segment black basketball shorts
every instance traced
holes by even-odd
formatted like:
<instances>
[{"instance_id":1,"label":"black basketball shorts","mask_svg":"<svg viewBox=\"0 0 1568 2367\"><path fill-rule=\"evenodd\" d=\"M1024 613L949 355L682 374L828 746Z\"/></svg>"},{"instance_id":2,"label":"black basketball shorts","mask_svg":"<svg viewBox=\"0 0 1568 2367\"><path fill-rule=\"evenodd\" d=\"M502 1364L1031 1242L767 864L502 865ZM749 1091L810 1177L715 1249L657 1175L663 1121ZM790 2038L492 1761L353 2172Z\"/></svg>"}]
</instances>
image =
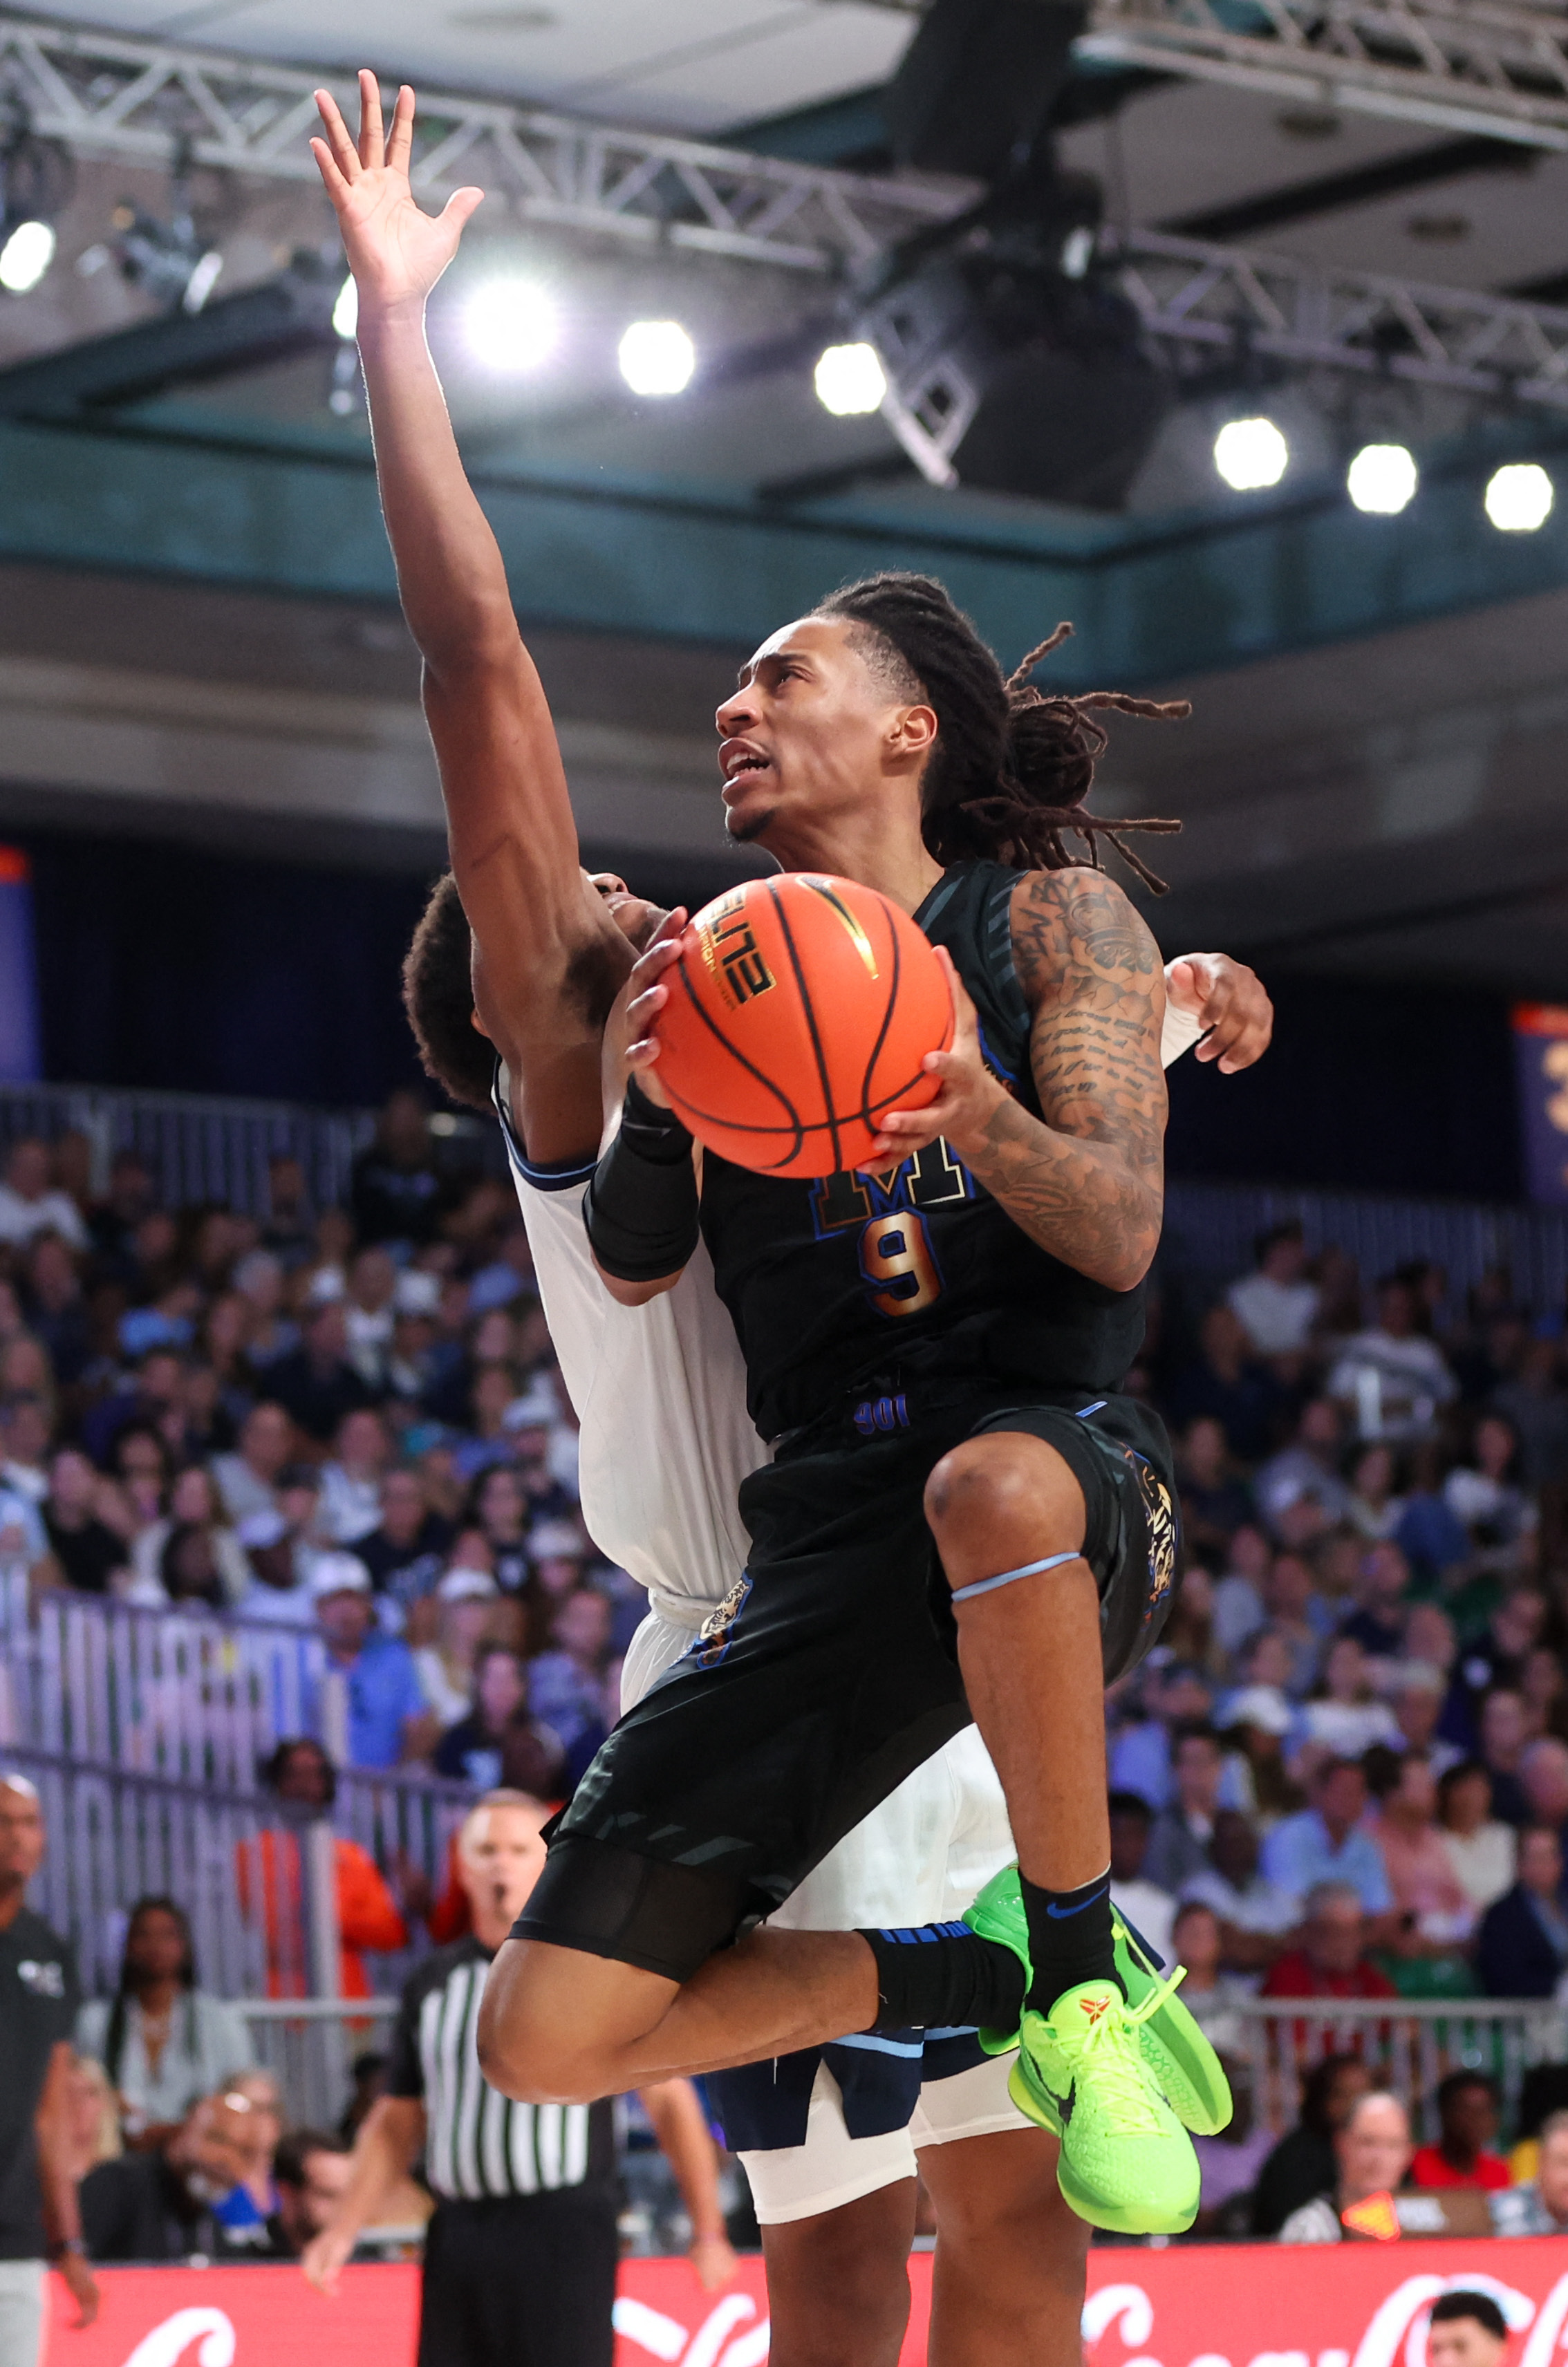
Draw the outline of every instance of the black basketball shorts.
<instances>
[{"instance_id":1,"label":"black basketball shorts","mask_svg":"<svg viewBox=\"0 0 1568 2367\"><path fill-rule=\"evenodd\" d=\"M1083 1400L994 1383L945 1388L869 1399L813 1431L744 1483L739 1502L754 1544L746 1570L687 1651L609 1735L553 1830L547 1864L514 1933L619 1960L677 1981L781 1903L830 1849L971 1718L957 1663L955 1614L923 1509L924 1484L941 1455L971 1435L1019 1430L1045 1440L1072 1466L1087 1510L1085 1552L1099 1588L1106 1682L1136 1666L1165 1624L1176 1581L1179 1538L1168 1442L1157 1416L1127 1398Z\"/></svg>"}]
</instances>

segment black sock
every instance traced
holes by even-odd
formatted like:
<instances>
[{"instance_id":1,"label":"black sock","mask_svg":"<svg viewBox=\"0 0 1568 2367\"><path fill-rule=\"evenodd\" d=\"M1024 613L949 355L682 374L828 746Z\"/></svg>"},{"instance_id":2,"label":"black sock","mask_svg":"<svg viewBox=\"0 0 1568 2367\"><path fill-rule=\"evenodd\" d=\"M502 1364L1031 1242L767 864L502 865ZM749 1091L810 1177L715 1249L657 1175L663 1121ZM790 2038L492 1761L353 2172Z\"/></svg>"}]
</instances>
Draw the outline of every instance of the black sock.
<instances>
[{"instance_id":1,"label":"black sock","mask_svg":"<svg viewBox=\"0 0 1568 2367\"><path fill-rule=\"evenodd\" d=\"M877 1964L881 2008L870 2032L884 2034L914 2028L935 2030L982 2027L1016 2031L1023 2001L1024 1972L1018 1957L1006 1945L982 1937L961 1921L899 1930L862 1930L859 1934L870 1947Z\"/></svg>"},{"instance_id":2,"label":"black sock","mask_svg":"<svg viewBox=\"0 0 1568 2367\"><path fill-rule=\"evenodd\" d=\"M1125 1997L1125 1989L1115 1971L1108 1872L1076 1889L1063 1892L1042 1889L1019 1875L1028 1932L1032 1972L1028 2002L1032 2009L1045 2014L1064 1991L1082 1983L1109 1978Z\"/></svg>"}]
</instances>

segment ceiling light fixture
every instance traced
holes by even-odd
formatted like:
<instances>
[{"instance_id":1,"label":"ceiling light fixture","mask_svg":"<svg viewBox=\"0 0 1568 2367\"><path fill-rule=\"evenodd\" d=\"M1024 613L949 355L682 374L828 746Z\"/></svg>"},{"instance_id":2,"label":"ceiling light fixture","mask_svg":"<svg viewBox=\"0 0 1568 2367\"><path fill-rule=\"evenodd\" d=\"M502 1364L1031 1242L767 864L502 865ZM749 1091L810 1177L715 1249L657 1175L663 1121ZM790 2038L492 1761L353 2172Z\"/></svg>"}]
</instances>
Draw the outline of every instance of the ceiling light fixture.
<instances>
[{"instance_id":1,"label":"ceiling light fixture","mask_svg":"<svg viewBox=\"0 0 1568 2367\"><path fill-rule=\"evenodd\" d=\"M824 350L815 367L813 384L818 400L835 416L866 415L880 409L887 391L887 381L880 357L872 345L863 342L833 345Z\"/></svg>"},{"instance_id":2,"label":"ceiling light fixture","mask_svg":"<svg viewBox=\"0 0 1568 2367\"><path fill-rule=\"evenodd\" d=\"M1264 415L1230 421L1221 428L1214 441L1213 459L1219 476L1234 491L1264 490L1278 483L1290 458L1287 440L1274 422Z\"/></svg>"},{"instance_id":3,"label":"ceiling light fixture","mask_svg":"<svg viewBox=\"0 0 1568 2367\"><path fill-rule=\"evenodd\" d=\"M622 377L632 392L641 396L656 397L680 393L688 384L696 368L697 356L692 339L678 323L666 320L636 321L626 329L618 347L618 359Z\"/></svg>"},{"instance_id":4,"label":"ceiling light fixture","mask_svg":"<svg viewBox=\"0 0 1568 2367\"><path fill-rule=\"evenodd\" d=\"M1413 498L1418 484L1418 471L1413 454L1403 445L1378 443L1366 445L1354 456L1347 470L1346 487L1353 504L1366 514L1391 515L1402 513Z\"/></svg>"},{"instance_id":5,"label":"ceiling light fixture","mask_svg":"<svg viewBox=\"0 0 1568 2367\"><path fill-rule=\"evenodd\" d=\"M1540 529L1553 508L1554 488L1551 476L1537 463L1515 463L1503 466L1493 474L1485 489L1484 504L1487 515L1494 527L1504 532L1528 532Z\"/></svg>"},{"instance_id":6,"label":"ceiling light fixture","mask_svg":"<svg viewBox=\"0 0 1568 2367\"><path fill-rule=\"evenodd\" d=\"M517 278L488 282L473 290L464 308L464 332L471 352L483 367L500 373L523 374L540 366L554 349L559 338L559 317L548 296L536 284Z\"/></svg>"},{"instance_id":7,"label":"ceiling light fixture","mask_svg":"<svg viewBox=\"0 0 1568 2367\"><path fill-rule=\"evenodd\" d=\"M56 232L50 223L38 220L27 220L16 224L0 246L0 286L13 293L26 293L37 286L48 270L56 251Z\"/></svg>"}]
</instances>

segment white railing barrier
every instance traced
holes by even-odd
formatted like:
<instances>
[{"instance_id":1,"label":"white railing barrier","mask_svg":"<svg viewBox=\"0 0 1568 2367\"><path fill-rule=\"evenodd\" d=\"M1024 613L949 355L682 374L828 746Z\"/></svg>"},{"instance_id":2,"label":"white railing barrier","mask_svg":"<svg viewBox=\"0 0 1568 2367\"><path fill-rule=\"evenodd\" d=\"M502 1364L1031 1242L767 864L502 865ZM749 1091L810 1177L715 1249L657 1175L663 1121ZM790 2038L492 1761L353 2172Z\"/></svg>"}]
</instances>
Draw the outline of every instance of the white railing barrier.
<instances>
[{"instance_id":1,"label":"white railing barrier","mask_svg":"<svg viewBox=\"0 0 1568 2367\"><path fill-rule=\"evenodd\" d=\"M314 1999L292 2001L247 1998L238 2005L248 2028L258 2061L278 2078L288 2119L296 2125L332 2129L339 2124L349 2100L351 2063L362 2051L386 2052L399 1999L382 1995L362 2000Z\"/></svg>"},{"instance_id":2,"label":"white railing barrier","mask_svg":"<svg viewBox=\"0 0 1568 2367\"><path fill-rule=\"evenodd\" d=\"M318 1991L336 1964L335 1894L327 1850L333 1837L358 1841L398 1893L409 1870L438 1894L448 1874L451 1839L472 1800L469 1788L408 1773L348 1771L341 1776L330 1832L324 1825L313 1858L309 1834L284 1828L274 1799L253 1787L230 1789L8 1744L3 1757L39 1786L51 1841L31 1895L38 1910L74 1942L85 1993L108 1994L118 1979L127 1909L138 1897L161 1892L177 1899L190 1917L201 1983L225 1997L260 1996L282 1983L288 1990ZM371 1958L373 1977L395 1982L409 1958L403 1951ZM405 1913L414 1951L423 1943L418 1924Z\"/></svg>"},{"instance_id":3,"label":"white railing barrier","mask_svg":"<svg viewBox=\"0 0 1568 2367\"><path fill-rule=\"evenodd\" d=\"M1526 2072L1539 2063L1568 2061L1568 2019L1555 2002L1480 1999L1448 2001L1249 1999L1238 2005L1245 2036L1239 2052L1252 2078L1254 2121L1283 2134L1298 2118L1302 2080L1313 2066L1329 2055L1356 2054L1368 2063L1377 2078L1408 2101L1419 2138L1437 2137L1435 2090L1445 2075L1460 2067L1484 2070L1498 2080L1506 2128L1512 2128Z\"/></svg>"}]
</instances>

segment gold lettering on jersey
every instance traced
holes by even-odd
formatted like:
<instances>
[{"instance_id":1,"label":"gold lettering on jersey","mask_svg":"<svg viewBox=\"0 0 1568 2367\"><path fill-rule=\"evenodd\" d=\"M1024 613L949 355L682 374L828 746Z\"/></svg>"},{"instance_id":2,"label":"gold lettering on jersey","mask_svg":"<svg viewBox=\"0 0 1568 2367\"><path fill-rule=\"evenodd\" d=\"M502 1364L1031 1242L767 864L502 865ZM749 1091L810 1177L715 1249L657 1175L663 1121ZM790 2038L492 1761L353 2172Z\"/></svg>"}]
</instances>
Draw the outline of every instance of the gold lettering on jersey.
<instances>
[{"instance_id":1,"label":"gold lettering on jersey","mask_svg":"<svg viewBox=\"0 0 1568 2367\"><path fill-rule=\"evenodd\" d=\"M922 1310L940 1296L941 1285L923 1219L912 1211L879 1217L866 1226L859 1242L859 1261L862 1276L872 1285L872 1304L886 1317L903 1318Z\"/></svg>"},{"instance_id":2,"label":"gold lettering on jersey","mask_svg":"<svg viewBox=\"0 0 1568 2367\"><path fill-rule=\"evenodd\" d=\"M879 975L875 953L861 923L828 879L801 875L801 884L820 896L841 921L869 976L875 980Z\"/></svg>"},{"instance_id":3,"label":"gold lettering on jersey","mask_svg":"<svg viewBox=\"0 0 1568 2367\"><path fill-rule=\"evenodd\" d=\"M701 957L710 972L718 976L734 1009L771 988L777 983L759 950L745 911L744 896L738 892L718 902L699 934Z\"/></svg>"},{"instance_id":4,"label":"gold lettering on jersey","mask_svg":"<svg viewBox=\"0 0 1568 2367\"><path fill-rule=\"evenodd\" d=\"M814 1231L823 1239L880 1215L903 1208L937 1211L960 1206L977 1196L972 1179L944 1138L938 1138L896 1167L874 1175L859 1171L841 1171L813 1185L812 1202Z\"/></svg>"}]
</instances>

